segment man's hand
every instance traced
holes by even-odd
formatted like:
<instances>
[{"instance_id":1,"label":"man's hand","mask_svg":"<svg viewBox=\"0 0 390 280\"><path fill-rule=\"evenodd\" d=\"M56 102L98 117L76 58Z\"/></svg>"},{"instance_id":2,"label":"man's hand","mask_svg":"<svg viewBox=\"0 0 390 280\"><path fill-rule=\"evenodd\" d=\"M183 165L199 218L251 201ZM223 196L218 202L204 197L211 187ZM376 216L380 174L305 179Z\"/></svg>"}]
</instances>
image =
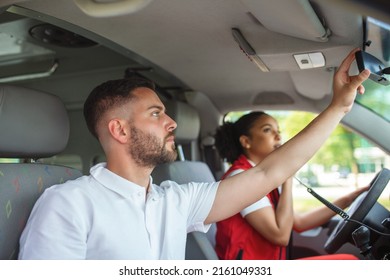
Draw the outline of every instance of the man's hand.
<instances>
[{"instance_id":1,"label":"man's hand","mask_svg":"<svg viewBox=\"0 0 390 280\"><path fill-rule=\"evenodd\" d=\"M339 106L343 108L344 114L350 111L352 107L357 91L359 94L363 94L365 90L362 84L370 75L370 71L366 69L359 74L354 76L349 76L349 70L352 63L355 59L355 53L360 50L357 48L350 52L348 56L344 59L342 63L336 72L334 76L333 87L333 98L330 106Z\"/></svg>"}]
</instances>

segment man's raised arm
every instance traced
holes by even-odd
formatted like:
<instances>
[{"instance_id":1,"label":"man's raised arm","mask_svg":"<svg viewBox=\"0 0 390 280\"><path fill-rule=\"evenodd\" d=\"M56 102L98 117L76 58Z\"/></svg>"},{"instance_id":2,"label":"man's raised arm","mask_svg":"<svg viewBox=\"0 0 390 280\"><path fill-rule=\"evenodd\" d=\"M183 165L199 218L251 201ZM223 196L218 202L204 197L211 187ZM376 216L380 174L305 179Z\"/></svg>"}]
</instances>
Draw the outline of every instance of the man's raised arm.
<instances>
[{"instance_id":1,"label":"man's raised arm","mask_svg":"<svg viewBox=\"0 0 390 280\"><path fill-rule=\"evenodd\" d=\"M221 182L212 208L205 222L210 223L224 219L238 212L266 195L273 189L279 186L289 177L296 173L317 151L322 145L341 120L351 109L357 92L363 95L364 91L362 84L368 77L370 73L367 69L355 76L349 76L349 70L351 65L355 58L355 52L359 49L355 49L346 57L334 75L333 84L333 95L332 100L328 107L323 111L306 127L298 134L268 156L255 167L239 174L226 179Z\"/></svg>"}]
</instances>

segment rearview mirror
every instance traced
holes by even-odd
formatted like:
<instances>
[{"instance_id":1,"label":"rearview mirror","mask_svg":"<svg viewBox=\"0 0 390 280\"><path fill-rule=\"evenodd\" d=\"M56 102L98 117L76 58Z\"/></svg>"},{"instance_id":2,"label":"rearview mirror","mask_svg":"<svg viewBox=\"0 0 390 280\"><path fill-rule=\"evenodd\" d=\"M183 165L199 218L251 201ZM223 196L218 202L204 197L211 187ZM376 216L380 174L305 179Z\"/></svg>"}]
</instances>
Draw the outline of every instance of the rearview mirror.
<instances>
[{"instance_id":1,"label":"rearview mirror","mask_svg":"<svg viewBox=\"0 0 390 280\"><path fill-rule=\"evenodd\" d=\"M366 52L362 51L355 52L355 56L359 72L361 72L365 69L366 69L370 70L371 74L370 73L369 79L373 81L386 86L390 84L390 81L386 78L383 76L390 74L390 68L385 66L379 59L372 55Z\"/></svg>"}]
</instances>

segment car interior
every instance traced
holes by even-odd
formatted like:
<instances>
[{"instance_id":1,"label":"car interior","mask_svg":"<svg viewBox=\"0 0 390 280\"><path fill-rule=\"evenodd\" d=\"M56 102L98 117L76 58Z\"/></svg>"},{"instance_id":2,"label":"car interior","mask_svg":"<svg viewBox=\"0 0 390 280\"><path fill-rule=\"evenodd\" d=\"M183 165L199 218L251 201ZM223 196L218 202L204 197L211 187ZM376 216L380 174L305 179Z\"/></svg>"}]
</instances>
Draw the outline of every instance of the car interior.
<instances>
[{"instance_id":1,"label":"car interior","mask_svg":"<svg viewBox=\"0 0 390 280\"><path fill-rule=\"evenodd\" d=\"M390 259L390 207L381 205L377 200L380 196L389 202L390 154L390 76L390 16L387 1L317 0L212 0L183 1L179 0L5 0L0 3L0 175L0 259L17 259L19 237L36 200L46 187L89 174L89 168L106 158L97 140L89 133L83 117L83 103L92 89L105 81L137 75L152 80L156 85L156 91L166 107L168 114L179 124L174 134L179 156L177 161L156 167L152 174L153 184L172 179L180 184L192 181L209 182L219 180L226 170L227 164L217 153L214 136L216 128L223 123L228 113L256 110L268 111L302 111L318 114L330 103L332 96L332 77L343 59L353 49L360 47L361 51L350 72L356 74L368 67L372 72L364 95L357 98L352 110L342 119L342 125L368 141L380 151L381 160L376 161L374 170L367 176L371 189L348 209L347 216L358 222L348 222L339 216L320 228L302 233L294 233L289 249L291 259L331 253L350 253L361 259ZM187 235L186 259L218 259L214 249L215 224L207 233L192 232ZM362 233L370 244L368 251L363 253L362 244L357 245L351 234L363 224L368 225L371 231Z\"/></svg>"},{"instance_id":2,"label":"car interior","mask_svg":"<svg viewBox=\"0 0 390 280\"><path fill-rule=\"evenodd\" d=\"M66 110L61 100L56 96L30 89L0 84L0 93L1 106L0 115L0 129L8 132L1 136L0 145L0 156L10 158L28 158L33 159L55 155L65 148L69 132L69 122ZM0 259L16 259L18 254L19 238L33 206L37 198L47 187L64 182L70 179L74 179L82 175L80 170L64 166L40 164L35 164L27 162L1 163L0 168L1 177L0 202L2 206L0 220L1 229L0 254Z\"/></svg>"}]
</instances>

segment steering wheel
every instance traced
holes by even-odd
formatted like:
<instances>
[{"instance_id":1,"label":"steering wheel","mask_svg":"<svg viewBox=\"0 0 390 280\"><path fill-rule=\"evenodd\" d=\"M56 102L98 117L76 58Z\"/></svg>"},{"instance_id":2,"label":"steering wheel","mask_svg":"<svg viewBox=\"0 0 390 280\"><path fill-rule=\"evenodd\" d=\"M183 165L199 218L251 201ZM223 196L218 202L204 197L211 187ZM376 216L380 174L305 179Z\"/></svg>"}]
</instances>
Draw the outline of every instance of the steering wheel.
<instances>
[{"instance_id":1,"label":"steering wheel","mask_svg":"<svg viewBox=\"0 0 390 280\"><path fill-rule=\"evenodd\" d=\"M351 220L362 222L365 217L369 212L377 201L379 197L387 185L390 179L390 170L384 168L377 174L371 182L369 190L359 195L350 206L347 213ZM354 230L359 227L359 224L347 220L341 219L330 235L326 242L324 246L325 251L331 254L336 252L341 246L349 240Z\"/></svg>"}]
</instances>

